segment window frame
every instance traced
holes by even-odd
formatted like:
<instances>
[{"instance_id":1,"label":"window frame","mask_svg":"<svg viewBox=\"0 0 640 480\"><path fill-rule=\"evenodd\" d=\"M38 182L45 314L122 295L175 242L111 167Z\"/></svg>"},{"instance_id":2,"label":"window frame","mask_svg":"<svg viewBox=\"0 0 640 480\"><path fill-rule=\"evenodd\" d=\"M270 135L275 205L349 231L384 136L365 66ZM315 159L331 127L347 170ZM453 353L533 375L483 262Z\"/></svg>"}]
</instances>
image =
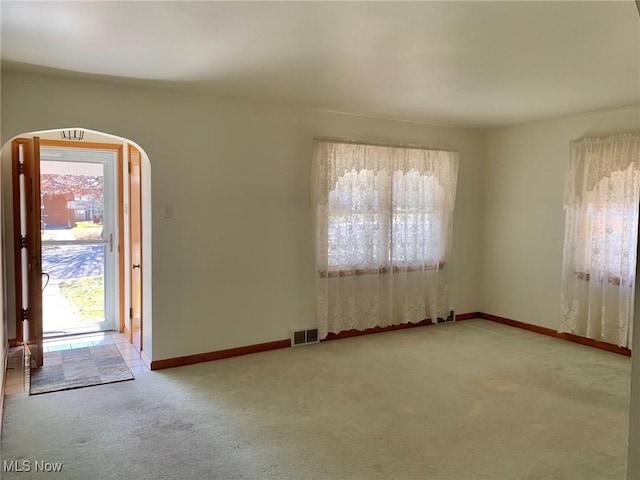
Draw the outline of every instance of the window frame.
<instances>
[{"instance_id":1,"label":"window frame","mask_svg":"<svg viewBox=\"0 0 640 480\"><path fill-rule=\"evenodd\" d=\"M378 274L441 270L446 266L445 232L440 227L438 246L439 253L438 258L424 258L411 261L394 258L395 245L393 233L394 217L412 214L437 216L440 209L444 208L444 189L433 175L427 174L420 175L421 179L429 179L434 183L429 187L438 193L437 201L428 205L418 205L416 210L397 213L398 205L395 201L392 193L385 214L380 208L380 198L374 194L376 210L356 210L350 212L338 209L332 210L330 206L335 197L335 193L339 187L339 182L348 175L359 174L364 170L358 172L352 171L340 176L334 189L329 192L329 199L327 216L328 258L328 270L317 272L321 278L331 278ZM362 215L370 215L378 217L379 221L387 222L387 228L389 232L388 249L384 254L383 261L373 262L367 265L360 263L347 264L343 263L332 263L331 244L332 217L341 216L360 216ZM412 172L420 173L415 170L402 171L398 170L391 174L391 193L395 189L395 182L398 172L405 176ZM416 207L406 206L404 208L408 210Z\"/></svg>"}]
</instances>

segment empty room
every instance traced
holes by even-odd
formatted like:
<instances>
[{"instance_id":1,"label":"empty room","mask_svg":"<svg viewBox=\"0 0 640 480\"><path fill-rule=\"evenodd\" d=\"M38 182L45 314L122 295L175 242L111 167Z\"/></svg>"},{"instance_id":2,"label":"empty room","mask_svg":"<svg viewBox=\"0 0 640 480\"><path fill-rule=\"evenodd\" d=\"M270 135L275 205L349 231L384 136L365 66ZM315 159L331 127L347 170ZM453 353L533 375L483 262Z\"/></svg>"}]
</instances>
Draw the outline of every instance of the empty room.
<instances>
[{"instance_id":1,"label":"empty room","mask_svg":"<svg viewBox=\"0 0 640 480\"><path fill-rule=\"evenodd\" d=\"M613 479L640 480L640 359L631 352L640 346L640 309L635 309L640 193L640 3L633 1L220 2L208 1L23 2L2 0L0 93L1 309L1 478L120 479Z\"/></svg>"}]
</instances>

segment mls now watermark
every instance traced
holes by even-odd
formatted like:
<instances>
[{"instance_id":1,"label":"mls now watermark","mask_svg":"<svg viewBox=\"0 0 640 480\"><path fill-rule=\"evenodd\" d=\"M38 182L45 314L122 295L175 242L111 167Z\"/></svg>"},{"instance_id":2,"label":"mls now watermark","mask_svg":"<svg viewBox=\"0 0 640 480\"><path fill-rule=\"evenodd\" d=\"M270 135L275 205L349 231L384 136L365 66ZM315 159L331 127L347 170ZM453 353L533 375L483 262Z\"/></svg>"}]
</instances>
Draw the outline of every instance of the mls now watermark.
<instances>
[{"instance_id":1,"label":"mls now watermark","mask_svg":"<svg viewBox=\"0 0 640 480\"><path fill-rule=\"evenodd\" d=\"M39 472L52 473L61 472L64 463L58 462L48 462L40 460L30 461L32 460L10 460L12 461L3 460L3 472Z\"/></svg>"}]
</instances>

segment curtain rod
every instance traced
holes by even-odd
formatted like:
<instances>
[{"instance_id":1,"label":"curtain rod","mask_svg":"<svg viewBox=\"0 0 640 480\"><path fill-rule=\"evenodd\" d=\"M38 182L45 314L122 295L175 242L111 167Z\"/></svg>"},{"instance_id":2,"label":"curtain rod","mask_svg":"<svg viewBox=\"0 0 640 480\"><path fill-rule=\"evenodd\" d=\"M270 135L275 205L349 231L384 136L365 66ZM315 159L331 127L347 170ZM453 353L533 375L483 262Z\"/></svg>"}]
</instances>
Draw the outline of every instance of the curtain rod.
<instances>
[{"instance_id":1,"label":"curtain rod","mask_svg":"<svg viewBox=\"0 0 640 480\"><path fill-rule=\"evenodd\" d=\"M356 145L371 146L395 148L400 148L421 150L440 151L444 151L456 153L460 153L457 150L449 148L417 145L410 144L369 142L365 142L357 140L332 137L315 137L314 141L320 142L335 143Z\"/></svg>"}]
</instances>

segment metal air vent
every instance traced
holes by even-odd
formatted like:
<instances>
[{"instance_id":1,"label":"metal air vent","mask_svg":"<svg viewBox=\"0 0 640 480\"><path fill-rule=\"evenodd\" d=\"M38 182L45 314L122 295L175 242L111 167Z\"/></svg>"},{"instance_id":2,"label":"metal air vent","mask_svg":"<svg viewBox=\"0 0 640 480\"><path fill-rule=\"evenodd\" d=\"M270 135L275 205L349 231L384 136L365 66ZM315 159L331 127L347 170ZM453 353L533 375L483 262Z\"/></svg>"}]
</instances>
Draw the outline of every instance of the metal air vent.
<instances>
[{"instance_id":1,"label":"metal air vent","mask_svg":"<svg viewBox=\"0 0 640 480\"><path fill-rule=\"evenodd\" d=\"M291 347L298 346L319 342L318 331L317 327L310 329L301 329L291 330Z\"/></svg>"}]
</instances>

